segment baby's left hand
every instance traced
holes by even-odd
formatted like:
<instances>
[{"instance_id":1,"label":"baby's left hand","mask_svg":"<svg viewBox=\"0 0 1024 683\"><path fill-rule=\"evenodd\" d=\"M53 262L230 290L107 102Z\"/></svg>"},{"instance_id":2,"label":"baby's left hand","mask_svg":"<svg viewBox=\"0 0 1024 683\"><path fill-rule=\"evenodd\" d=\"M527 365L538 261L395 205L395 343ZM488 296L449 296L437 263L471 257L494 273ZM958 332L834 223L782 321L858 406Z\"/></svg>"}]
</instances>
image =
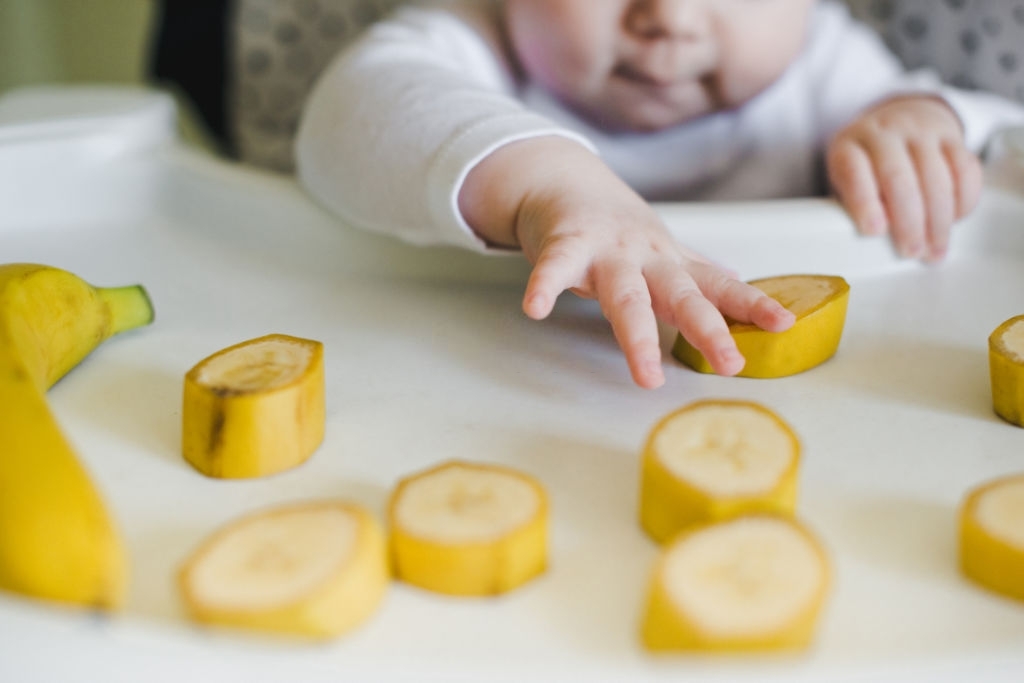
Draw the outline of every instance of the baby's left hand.
<instances>
[{"instance_id":1,"label":"baby's left hand","mask_svg":"<svg viewBox=\"0 0 1024 683\"><path fill-rule=\"evenodd\" d=\"M832 139L826 152L829 180L860 232L866 235L890 234L898 253L904 257L935 261L941 260L947 251L951 225L974 208L981 193L982 171L978 158L966 148L959 119L945 103L934 97L923 95L902 97L884 102L868 111Z\"/></svg>"}]
</instances>

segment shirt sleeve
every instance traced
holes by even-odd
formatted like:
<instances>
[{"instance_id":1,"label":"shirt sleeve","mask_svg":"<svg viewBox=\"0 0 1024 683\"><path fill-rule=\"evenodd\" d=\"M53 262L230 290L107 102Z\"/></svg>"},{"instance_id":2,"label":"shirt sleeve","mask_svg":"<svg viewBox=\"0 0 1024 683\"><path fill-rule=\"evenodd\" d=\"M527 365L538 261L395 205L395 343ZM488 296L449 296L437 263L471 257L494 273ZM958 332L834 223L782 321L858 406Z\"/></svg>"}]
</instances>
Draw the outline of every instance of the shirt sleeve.
<instances>
[{"instance_id":1,"label":"shirt sleeve","mask_svg":"<svg viewBox=\"0 0 1024 683\"><path fill-rule=\"evenodd\" d=\"M458 193L467 175L474 165L503 144L538 136L558 134L595 149L585 138L525 109L515 96L516 82L502 55L494 50L486 37L456 15L440 9L406 8L372 28L327 68L313 89L303 113L295 145L298 180L318 202L356 227L392 235L416 244L448 244L480 251L495 250L474 232L458 210Z\"/></svg>"},{"instance_id":2,"label":"shirt sleeve","mask_svg":"<svg viewBox=\"0 0 1024 683\"><path fill-rule=\"evenodd\" d=\"M897 57L891 53L874 30L852 18L846 8L834 3L823 3L815 15L811 41L807 51L807 63L810 71L819 130L819 143L823 145L842 128L850 123L862 112L885 99L908 94L929 94L943 99L959 117L964 130L966 146L973 151L980 152L991 137L1002 128L1024 124L1024 108L1012 101L987 93L962 90L943 84L935 72L928 69L905 71Z\"/></svg>"}]
</instances>

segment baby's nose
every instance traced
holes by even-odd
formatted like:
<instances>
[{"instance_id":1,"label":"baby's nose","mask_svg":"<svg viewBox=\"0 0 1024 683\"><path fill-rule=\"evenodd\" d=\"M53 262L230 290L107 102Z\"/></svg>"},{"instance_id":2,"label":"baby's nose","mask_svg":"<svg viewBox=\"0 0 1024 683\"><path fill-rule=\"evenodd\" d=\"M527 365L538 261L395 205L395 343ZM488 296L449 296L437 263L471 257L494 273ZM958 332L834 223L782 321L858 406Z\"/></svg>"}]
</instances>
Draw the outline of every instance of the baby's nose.
<instances>
[{"instance_id":1,"label":"baby's nose","mask_svg":"<svg viewBox=\"0 0 1024 683\"><path fill-rule=\"evenodd\" d=\"M686 39L697 39L706 32L708 23L707 0L634 0L630 5L625 18L626 28L639 37L647 39L665 38Z\"/></svg>"}]
</instances>

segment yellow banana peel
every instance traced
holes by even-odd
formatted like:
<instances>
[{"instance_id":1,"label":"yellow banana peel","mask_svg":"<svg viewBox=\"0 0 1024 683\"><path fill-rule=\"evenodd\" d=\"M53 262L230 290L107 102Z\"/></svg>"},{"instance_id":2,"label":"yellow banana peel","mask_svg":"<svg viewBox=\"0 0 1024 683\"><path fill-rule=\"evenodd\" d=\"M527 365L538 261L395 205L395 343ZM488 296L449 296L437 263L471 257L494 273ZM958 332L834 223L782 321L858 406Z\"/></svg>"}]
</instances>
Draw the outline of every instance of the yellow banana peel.
<instances>
[{"instance_id":1,"label":"yellow banana peel","mask_svg":"<svg viewBox=\"0 0 1024 683\"><path fill-rule=\"evenodd\" d=\"M787 275L753 280L749 283L765 292L795 314L797 320L790 329L782 332L767 332L750 323L729 322L729 329L746 361L738 376L753 378L778 378L803 372L823 363L835 354L839 345L844 327L849 295L849 284L839 276L813 275ZM679 334L671 352L681 362L699 372L712 373L713 369L700 352Z\"/></svg>"},{"instance_id":2,"label":"yellow banana peel","mask_svg":"<svg viewBox=\"0 0 1024 683\"><path fill-rule=\"evenodd\" d=\"M323 441L325 427L325 385L322 343L316 341L274 333L226 348L201 361L184 378L182 456L196 469L207 476L225 478L247 478L265 476L293 468L306 461Z\"/></svg>"},{"instance_id":3,"label":"yellow banana peel","mask_svg":"<svg viewBox=\"0 0 1024 683\"><path fill-rule=\"evenodd\" d=\"M46 401L46 390L88 355L99 344L114 334L150 323L154 317L150 300L141 286L97 288L65 270L38 264L0 264L0 587L30 596L103 609L119 607L125 597L128 568L120 537L100 495L61 430Z\"/></svg>"},{"instance_id":4,"label":"yellow banana peel","mask_svg":"<svg viewBox=\"0 0 1024 683\"><path fill-rule=\"evenodd\" d=\"M515 589L543 572L547 562L548 501L545 491L536 479L519 471L495 465L451 461L402 480L393 492L388 509L392 563L396 577L410 584L438 593L460 596L483 596L499 594Z\"/></svg>"}]
</instances>

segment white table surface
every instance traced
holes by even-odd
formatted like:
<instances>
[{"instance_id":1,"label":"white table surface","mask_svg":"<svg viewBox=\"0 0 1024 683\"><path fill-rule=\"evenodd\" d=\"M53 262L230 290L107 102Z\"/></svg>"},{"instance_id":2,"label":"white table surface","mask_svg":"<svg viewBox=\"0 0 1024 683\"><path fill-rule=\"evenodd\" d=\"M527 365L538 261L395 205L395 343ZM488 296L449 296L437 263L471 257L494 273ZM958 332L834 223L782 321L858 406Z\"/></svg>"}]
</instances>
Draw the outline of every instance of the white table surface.
<instances>
[{"instance_id":1,"label":"white table surface","mask_svg":"<svg viewBox=\"0 0 1024 683\"><path fill-rule=\"evenodd\" d=\"M143 96L105 128L104 104L90 114L93 127L25 126L34 114L0 106L0 262L37 261L64 267L101 286L143 282L155 302L156 323L108 341L50 392L51 404L123 530L133 570L125 612L104 618L0 593L0 682L50 681L607 681L718 680L1024 681L1024 606L974 587L957 573L956 510L967 489L994 476L1024 471L1024 432L992 414L986 338L1001 321L1024 312L1024 196L990 186L979 209L957 228L949 260L938 268L896 261L884 241L857 238L841 210L826 200L659 207L670 226L691 245L749 277L796 272L843 274L852 284L846 331L837 357L806 374L770 381L698 375L670 358L671 331L664 330L668 383L656 392L637 389L595 304L565 296L548 322L528 321L518 307L528 269L521 260L406 246L347 228L323 213L288 179L225 164L180 147L158 132L167 112ZM450 458L506 463L534 474L546 484L553 503L549 572L521 589L498 599L445 599L395 582L378 612L363 627L336 642L315 645L196 627L186 620L172 581L176 568L201 539L227 520L277 503L329 497L358 501L379 514L398 477ZM835 585L811 651L784 657L651 657L638 646L638 620L656 548L637 527L639 448L658 417L695 398L739 396L765 403L792 424L804 446L799 515L826 541L835 567ZM308 464L287 473L256 481L214 481L197 474L179 456L182 376L196 361L229 344L272 332L311 337L325 343L328 405L326 440ZM124 127L132 112L157 124Z\"/></svg>"}]
</instances>

